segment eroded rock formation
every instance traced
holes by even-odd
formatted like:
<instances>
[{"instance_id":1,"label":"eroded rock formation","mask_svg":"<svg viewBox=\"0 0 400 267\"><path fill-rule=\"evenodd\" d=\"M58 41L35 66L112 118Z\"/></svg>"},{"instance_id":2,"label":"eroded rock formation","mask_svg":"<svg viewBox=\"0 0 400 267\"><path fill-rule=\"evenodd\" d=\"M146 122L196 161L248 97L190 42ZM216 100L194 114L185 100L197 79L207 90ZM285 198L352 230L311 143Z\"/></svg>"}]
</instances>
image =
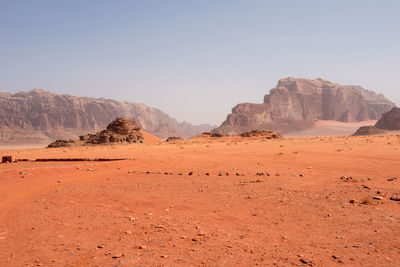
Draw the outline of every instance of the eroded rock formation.
<instances>
[{"instance_id":1,"label":"eroded rock formation","mask_svg":"<svg viewBox=\"0 0 400 267\"><path fill-rule=\"evenodd\" d=\"M364 89L358 86L344 86L321 79L310 80L306 79L287 78L279 80L277 87L271 89L269 94L264 96L264 103L260 104L246 103L239 104L233 108L231 113L219 128L214 129L214 132L227 135L238 134L249 131L258 129L262 129L278 131L282 133L304 129L312 126L313 123L318 120L332 120L344 122L355 122L367 120L376 120L380 118L382 114L394 107L394 104L382 95Z\"/></svg>"},{"instance_id":2,"label":"eroded rock formation","mask_svg":"<svg viewBox=\"0 0 400 267\"><path fill-rule=\"evenodd\" d=\"M83 145L104 145L116 143L143 143L143 137L140 131L140 127L136 123L135 121L125 118L117 118L108 125L106 130L101 131L95 134L88 134L80 136L79 140L58 140L48 145L48 147L67 147Z\"/></svg>"}]
</instances>

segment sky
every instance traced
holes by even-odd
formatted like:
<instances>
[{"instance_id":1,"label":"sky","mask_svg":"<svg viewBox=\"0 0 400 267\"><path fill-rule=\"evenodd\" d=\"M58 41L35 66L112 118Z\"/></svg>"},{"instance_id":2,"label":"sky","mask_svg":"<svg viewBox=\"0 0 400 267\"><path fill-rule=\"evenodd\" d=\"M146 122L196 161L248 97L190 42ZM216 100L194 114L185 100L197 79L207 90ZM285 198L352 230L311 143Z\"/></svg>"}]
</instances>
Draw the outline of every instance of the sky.
<instances>
[{"instance_id":1,"label":"sky","mask_svg":"<svg viewBox=\"0 0 400 267\"><path fill-rule=\"evenodd\" d=\"M0 0L0 92L15 92L38 88L58 93L94 97L103 97L126 101L140 102L160 109L179 121L186 121L196 124L207 123L218 125L223 122L233 106L243 102L262 103L264 95L277 84L278 80L285 77L322 78L344 85L358 85L382 94L400 106L400 1L380 0L289 1L227 0L143 0L139 1L65 0L48 0L27 1Z\"/></svg>"}]
</instances>

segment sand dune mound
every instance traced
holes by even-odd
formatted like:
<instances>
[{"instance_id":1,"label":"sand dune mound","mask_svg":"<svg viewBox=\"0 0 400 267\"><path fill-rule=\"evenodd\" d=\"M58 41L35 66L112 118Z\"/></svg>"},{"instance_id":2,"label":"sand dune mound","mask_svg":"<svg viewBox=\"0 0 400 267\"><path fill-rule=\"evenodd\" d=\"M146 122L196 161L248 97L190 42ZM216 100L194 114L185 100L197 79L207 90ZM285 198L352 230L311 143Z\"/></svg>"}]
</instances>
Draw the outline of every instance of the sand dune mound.
<instances>
[{"instance_id":1,"label":"sand dune mound","mask_svg":"<svg viewBox=\"0 0 400 267\"><path fill-rule=\"evenodd\" d=\"M141 128L140 133L142 134L143 138L144 141L142 141L146 144L153 144L162 143L163 141L163 140L145 131L144 132Z\"/></svg>"},{"instance_id":2,"label":"sand dune mound","mask_svg":"<svg viewBox=\"0 0 400 267\"><path fill-rule=\"evenodd\" d=\"M117 118L108 125L106 130L104 130L95 134L89 134L81 136L79 140L58 140L48 145L48 147L65 147L85 145L105 145L115 143L143 143L144 140L141 132L139 127L134 120L132 120L125 118Z\"/></svg>"}]
</instances>

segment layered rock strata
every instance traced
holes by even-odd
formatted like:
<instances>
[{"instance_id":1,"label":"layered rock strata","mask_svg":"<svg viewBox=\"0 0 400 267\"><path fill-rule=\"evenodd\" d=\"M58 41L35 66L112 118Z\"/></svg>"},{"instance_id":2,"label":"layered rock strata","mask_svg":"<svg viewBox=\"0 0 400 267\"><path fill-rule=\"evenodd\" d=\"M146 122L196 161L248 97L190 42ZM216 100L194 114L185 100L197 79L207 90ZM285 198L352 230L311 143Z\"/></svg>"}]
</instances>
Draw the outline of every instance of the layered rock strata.
<instances>
[{"instance_id":1,"label":"layered rock strata","mask_svg":"<svg viewBox=\"0 0 400 267\"><path fill-rule=\"evenodd\" d=\"M228 115L226 120L217 128L212 131L226 135L238 134L249 131L259 129L278 131L282 133L305 129L311 127L316 120L331 120L345 122L357 122L367 120L378 120L382 114L394 107L394 104L382 95L364 89L358 86L344 86L321 79L310 80L306 79L288 78L279 80L278 85L269 91L271 92L264 97L264 103L260 104L248 103L239 104L232 109L232 113Z\"/></svg>"}]
</instances>

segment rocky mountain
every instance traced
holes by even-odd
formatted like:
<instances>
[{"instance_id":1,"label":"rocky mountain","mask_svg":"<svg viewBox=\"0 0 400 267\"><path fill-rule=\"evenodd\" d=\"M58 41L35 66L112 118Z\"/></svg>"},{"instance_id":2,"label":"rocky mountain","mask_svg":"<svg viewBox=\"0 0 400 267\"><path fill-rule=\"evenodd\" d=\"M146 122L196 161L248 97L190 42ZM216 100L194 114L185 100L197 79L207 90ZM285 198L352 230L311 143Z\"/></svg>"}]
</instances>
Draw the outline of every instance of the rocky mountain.
<instances>
[{"instance_id":1,"label":"rocky mountain","mask_svg":"<svg viewBox=\"0 0 400 267\"><path fill-rule=\"evenodd\" d=\"M380 118L382 114L394 107L394 104L382 95L364 89L358 86L344 86L321 79L314 80L294 78L286 78L280 80L275 88L271 89L269 94L265 95L263 104L245 103L239 104L232 109L232 113L228 115L226 119L221 126L213 130L216 133L231 135L257 129L262 129L278 131L282 133L305 129L312 126L313 123L318 120L332 120L344 122L355 122L367 120L376 120Z\"/></svg>"},{"instance_id":2,"label":"rocky mountain","mask_svg":"<svg viewBox=\"0 0 400 267\"><path fill-rule=\"evenodd\" d=\"M396 107L383 114L382 115L382 116L378 121L375 126L380 129L389 130L400 130L400 108L396 108Z\"/></svg>"},{"instance_id":3,"label":"rocky mountain","mask_svg":"<svg viewBox=\"0 0 400 267\"><path fill-rule=\"evenodd\" d=\"M28 91L20 92L14 94L8 93L0 93L0 143L48 143L56 139L61 139L76 138L84 133L93 132L93 133L105 128L111 121L118 117L123 117L134 119L141 128L150 133L161 138L166 138L169 136L180 136L187 137L194 136L202 132L211 130L213 127L209 125L196 126L185 122L180 123L166 114L159 110L140 103L128 102L121 102L114 100L102 98L97 99L86 97L80 97L69 95L61 95L38 89Z\"/></svg>"}]
</instances>

